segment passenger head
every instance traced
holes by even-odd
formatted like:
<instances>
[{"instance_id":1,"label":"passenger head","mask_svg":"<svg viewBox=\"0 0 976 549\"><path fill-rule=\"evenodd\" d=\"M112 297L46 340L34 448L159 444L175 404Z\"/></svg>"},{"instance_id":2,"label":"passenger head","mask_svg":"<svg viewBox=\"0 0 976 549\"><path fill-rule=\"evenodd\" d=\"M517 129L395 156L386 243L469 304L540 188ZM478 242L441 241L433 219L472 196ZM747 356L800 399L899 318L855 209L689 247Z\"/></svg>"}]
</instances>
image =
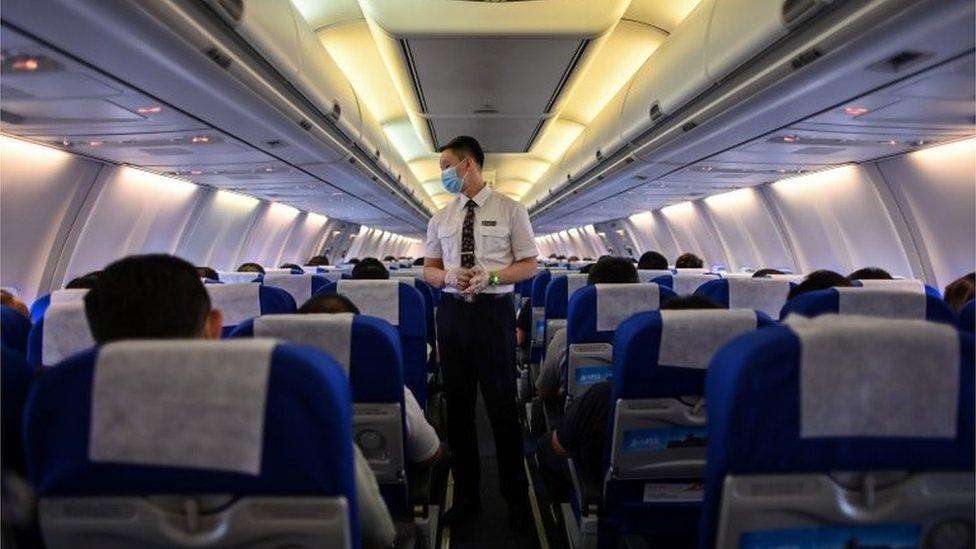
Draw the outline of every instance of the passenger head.
<instances>
[{"instance_id":1,"label":"passenger head","mask_svg":"<svg viewBox=\"0 0 976 549\"><path fill-rule=\"evenodd\" d=\"M976 297L976 273L970 273L955 280L947 285L944 290L944 299L951 309L956 313L960 312L965 305Z\"/></svg>"},{"instance_id":2,"label":"passenger head","mask_svg":"<svg viewBox=\"0 0 976 549\"><path fill-rule=\"evenodd\" d=\"M702 268L704 264L703 260L693 253L683 253L675 260L675 268Z\"/></svg>"},{"instance_id":3,"label":"passenger head","mask_svg":"<svg viewBox=\"0 0 976 549\"><path fill-rule=\"evenodd\" d=\"M548 255L548 259L557 259L557 254L553 254L555 253Z\"/></svg>"},{"instance_id":4,"label":"passenger head","mask_svg":"<svg viewBox=\"0 0 976 549\"><path fill-rule=\"evenodd\" d=\"M220 281L219 276L217 272L213 268L204 266L197 266L197 271L198 277L214 281Z\"/></svg>"},{"instance_id":5,"label":"passenger head","mask_svg":"<svg viewBox=\"0 0 976 549\"><path fill-rule=\"evenodd\" d=\"M424 259L423 257L419 257L413 261L413 266L423 266L424 264Z\"/></svg>"},{"instance_id":6,"label":"passenger head","mask_svg":"<svg viewBox=\"0 0 976 549\"><path fill-rule=\"evenodd\" d=\"M252 262L247 262L242 264L237 268L237 272L248 273L252 273L265 274L264 268L260 265L256 263Z\"/></svg>"},{"instance_id":7,"label":"passenger head","mask_svg":"<svg viewBox=\"0 0 976 549\"><path fill-rule=\"evenodd\" d=\"M588 274L587 284L639 283L637 270L634 265L627 258L614 257L610 257L599 261L592 266Z\"/></svg>"},{"instance_id":8,"label":"passenger head","mask_svg":"<svg viewBox=\"0 0 976 549\"><path fill-rule=\"evenodd\" d=\"M598 257L597 261L601 261L607 258L613 257L612 255L606 254Z\"/></svg>"},{"instance_id":9,"label":"passenger head","mask_svg":"<svg viewBox=\"0 0 976 549\"><path fill-rule=\"evenodd\" d=\"M65 289L90 289L94 287L102 271L94 271L84 275L74 278L65 285Z\"/></svg>"},{"instance_id":10,"label":"passenger head","mask_svg":"<svg viewBox=\"0 0 976 549\"><path fill-rule=\"evenodd\" d=\"M385 262L392 262L397 261L397 258L391 255L387 255L389 256L385 256L383 260Z\"/></svg>"},{"instance_id":11,"label":"passenger head","mask_svg":"<svg viewBox=\"0 0 976 549\"><path fill-rule=\"evenodd\" d=\"M579 261L579 257L575 256L569 256L568 261L573 262L575 262Z\"/></svg>"},{"instance_id":12,"label":"passenger head","mask_svg":"<svg viewBox=\"0 0 976 549\"><path fill-rule=\"evenodd\" d=\"M593 267L594 263L587 263L580 268L579 271L580 274L589 274L591 271Z\"/></svg>"},{"instance_id":13,"label":"passenger head","mask_svg":"<svg viewBox=\"0 0 976 549\"><path fill-rule=\"evenodd\" d=\"M706 297L692 294L673 298L667 301L660 306L660 310L676 310L699 309L721 309L722 307L714 301Z\"/></svg>"},{"instance_id":14,"label":"passenger head","mask_svg":"<svg viewBox=\"0 0 976 549\"><path fill-rule=\"evenodd\" d=\"M352 264L354 265L359 263L361 259L357 258L353 258L347 261L349 262L346 263Z\"/></svg>"},{"instance_id":15,"label":"passenger head","mask_svg":"<svg viewBox=\"0 0 976 549\"><path fill-rule=\"evenodd\" d=\"M889 280L893 279L892 275L882 268L876 267L867 267L856 270L847 276L848 280Z\"/></svg>"},{"instance_id":16,"label":"passenger head","mask_svg":"<svg viewBox=\"0 0 976 549\"><path fill-rule=\"evenodd\" d=\"M293 269L302 270L302 268L296 264L292 263L282 263L279 268L284 269Z\"/></svg>"},{"instance_id":17,"label":"passenger head","mask_svg":"<svg viewBox=\"0 0 976 549\"><path fill-rule=\"evenodd\" d=\"M24 316L30 318L29 310L26 304L11 293L5 290L0 290L0 305L11 307L20 313Z\"/></svg>"},{"instance_id":18,"label":"passenger head","mask_svg":"<svg viewBox=\"0 0 976 549\"><path fill-rule=\"evenodd\" d=\"M827 289L834 287L849 287L853 286L850 280L846 277L838 273L828 270L819 270L810 273L796 286L789 292L788 300L808 292Z\"/></svg>"},{"instance_id":19,"label":"passenger head","mask_svg":"<svg viewBox=\"0 0 976 549\"><path fill-rule=\"evenodd\" d=\"M566 256L564 255L558 255L557 258L557 260L566 260Z\"/></svg>"},{"instance_id":20,"label":"passenger head","mask_svg":"<svg viewBox=\"0 0 976 549\"><path fill-rule=\"evenodd\" d=\"M323 255L316 255L311 257L306 264L309 266L329 266L329 261L327 257Z\"/></svg>"},{"instance_id":21,"label":"passenger head","mask_svg":"<svg viewBox=\"0 0 976 549\"><path fill-rule=\"evenodd\" d=\"M341 294L333 293L324 293L310 297L297 311L300 314L322 314L351 313L360 314L359 310L349 298Z\"/></svg>"},{"instance_id":22,"label":"passenger head","mask_svg":"<svg viewBox=\"0 0 976 549\"><path fill-rule=\"evenodd\" d=\"M663 255L655 251L648 251L641 256L638 262L638 269L645 270L664 270L668 269L668 261Z\"/></svg>"},{"instance_id":23,"label":"passenger head","mask_svg":"<svg viewBox=\"0 0 976 549\"><path fill-rule=\"evenodd\" d=\"M85 309L93 337L99 344L129 339L220 338L222 318L220 311L212 310L208 294L199 278L197 270L192 264L173 256L159 254L126 257L111 264L103 270L95 286L85 296Z\"/></svg>"},{"instance_id":24,"label":"passenger head","mask_svg":"<svg viewBox=\"0 0 976 549\"><path fill-rule=\"evenodd\" d=\"M582 261L592 261L594 260L590 257L583 257Z\"/></svg>"},{"instance_id":25,"label":"passenger head","mask_svg":"<svg viewBox=\"0 0 976 549\"><path fill-rule=\"evenodd\" d=\"M377 259L372 257L367 257L359 262L352 270L351 275L352 279L357 280L384 280L389 279L389 272L385 266Z\"/></svg>"},{"instance_id":26,"label":"passenger head","mask_svg":"<svg viewBox=\"0 0 976 549\"><path fill-rule=\"evenodd\" d=\"M756 271L752 274L752 278L759 278L766 277L772 275L781 275L786 273L777 269L768 268L764 268Z\"/></svg>"}]
</instances>

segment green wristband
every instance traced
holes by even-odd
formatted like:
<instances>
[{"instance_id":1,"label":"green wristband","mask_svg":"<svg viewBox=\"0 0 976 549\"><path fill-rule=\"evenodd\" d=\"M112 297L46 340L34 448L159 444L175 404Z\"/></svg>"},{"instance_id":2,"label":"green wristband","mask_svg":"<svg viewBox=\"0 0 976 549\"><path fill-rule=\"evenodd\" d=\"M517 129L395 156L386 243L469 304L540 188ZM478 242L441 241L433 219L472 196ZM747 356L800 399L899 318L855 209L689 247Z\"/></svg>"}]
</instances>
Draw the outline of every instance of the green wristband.
<instances>
[{"instance_id":1,"label":"green wristband","mask_svg":"<svg viewBox=\"0 0 976 549\"><path fill-rule=\"evenodd\" d=\"M491 272L489 273L488 282L489 286L494 287L498 286L499 284L499 277L498 272Z\"/></svg>"}]
</instances>

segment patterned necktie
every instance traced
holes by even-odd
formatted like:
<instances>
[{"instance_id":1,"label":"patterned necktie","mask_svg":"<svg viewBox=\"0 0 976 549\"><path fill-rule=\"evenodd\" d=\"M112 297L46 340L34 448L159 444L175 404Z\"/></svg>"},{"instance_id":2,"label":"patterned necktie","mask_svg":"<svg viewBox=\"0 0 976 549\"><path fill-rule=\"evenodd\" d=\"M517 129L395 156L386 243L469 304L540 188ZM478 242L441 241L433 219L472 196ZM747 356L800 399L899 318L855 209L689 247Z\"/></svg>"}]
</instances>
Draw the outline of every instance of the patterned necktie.
<instances>
[{"instance_id":1,"label":"patterned necktie","mask_svg":"<svg viewBox=\"0 0 976 549\"><path fill-rule=\"evenodd\" d=\"M462 227L460 263L462 268L471 268L475 266L474 224L474 215L476 204L473 200L469 200L466 205L466 212Z\"/></svg>"}]
</instances>

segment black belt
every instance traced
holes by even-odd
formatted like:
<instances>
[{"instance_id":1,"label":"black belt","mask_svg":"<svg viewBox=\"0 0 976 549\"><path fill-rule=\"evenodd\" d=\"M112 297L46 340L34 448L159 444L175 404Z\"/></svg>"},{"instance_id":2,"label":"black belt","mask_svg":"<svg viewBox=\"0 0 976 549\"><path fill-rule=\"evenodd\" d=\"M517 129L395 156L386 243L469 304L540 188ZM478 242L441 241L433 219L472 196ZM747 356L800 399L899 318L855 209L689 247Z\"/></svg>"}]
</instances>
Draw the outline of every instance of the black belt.
<instances>
[{"instance_id":1,"label":"black belt","mask_svg":"<svg viewBox=\"0 0 976 549\"><path fill-rule=\"evenodd\" d=\"M479 293L472 296L465 296L457 293L443 292L442 295L455 300L468 303L490 301L501 299L509 299L513 296L511 292L501 293ZM473 301L469 300L473 297Z\"/></svg>"}]
</instances>

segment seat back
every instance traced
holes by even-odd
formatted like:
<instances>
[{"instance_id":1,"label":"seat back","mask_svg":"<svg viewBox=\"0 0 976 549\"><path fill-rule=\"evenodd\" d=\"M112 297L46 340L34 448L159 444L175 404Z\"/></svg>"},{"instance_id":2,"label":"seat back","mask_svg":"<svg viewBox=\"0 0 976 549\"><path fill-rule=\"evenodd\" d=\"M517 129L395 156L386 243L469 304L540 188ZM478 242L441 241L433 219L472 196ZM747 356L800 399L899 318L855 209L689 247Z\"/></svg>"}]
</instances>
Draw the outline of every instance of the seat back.
<instances>
[{"instance_id":1,"label":"seat back","mask_svg":"<svg viewBox=\"0 0 976 549\"><path fill-rule=\"evenodd\" d=\"M959 328L970 333L976 332L976 300L971 300L963 307L959 314Z\"/></svg>"},{"instance_id":2,"label":"seat back","mask_svg":"<svg viewBox=\"0 0 976 549\"><path fill-rule=\"evenodd\" d=\"M785 324L745 335L724 346L712 361L706 383L709 431L708 459L700 547L810 546L810 540L836 540L836 546L922 547L971 545L974 472L973 338L941 323L848 316L810 318L794 317Z\"/></svg>"},{"instance_id":3,"label":"seat back","mask_svg":"<svg viewBox=\"0 0 976 549\"><path fill-rule=\"evenodd\" d=\"M638 277L640 282L643 283L653 282L657 278L664 276L670 276L674 274L674 271L667 269L638 269Z\"/></svg>"},{"instance_id":4,"label":"seat back","mask_svg":"<svg viewBox=\"0 0 976 549\"><path fill-rule=\"evenodd\" d=\"M211 301L212 308L220 310L223 316L223 326L222 333L224 337L228 336L235 326L248 319L268 314L287 314L294 313L297 309L295 300L286 290L256 283L224 283L205 286Z\"/></svg>"},{"instance_id":5,"label":"seat back","mask_svg":"<svg viewBox=\"0 0 976 549\"><path fill-rule=\"evenodd\" d=\"M403 382L413 393L422 408L426 406L427 388L427 330L425 306L422 295L413 285L412 280L341 280L326 285L317 293L339 293L349 298L363 314L383 319L396 328L399 338L403 362Z\"/></svg>"},{"instance_id":6,"label":"seat back","mask_svg":"<svg viewBox=\"0 0 976 549\"><path fill-rule=\"evenodd\" d=\"M719 279L718 275L706 273L683 273L675 275L667 275L655 278L651 282L670 288L679 296L694 294L699 287L708 282Z\"/></svg>"},{"instance_id":7,"label":"seat back","mask_svg":"<svg viewBox=\"0 0 976 549\"><path fill-rule=\"evenodd\" d=\"M581 288L571 297L567 317L567 361L568 367L565 391L568 399L572 399L586 390L590 385L604 381L611 377L613 347L611 343L617 326L633 314L659 309L661 304L676 296L673 291L653 283L639 284L598 284Z\"/></svg>"},{"instance_id":8,"label":"seat back","mask_svg":"<svg viewBox=\"0 0 976 549\"><path fill-rule=\"evenodd\" d=\"M869 288L882 288L890 290L899 290L924 293L938 299L942 299L942 294L934 287L927 284L920 280L910 279L867 279L865 280L853 280L854 286Z\"/></svg>"},{"instance_id":9,"label":"seat back","mask_svg":"<svg viewBox=\"0 0 976 549\"><path fill-rule=\"evenodd\" d=\"M16 351L26 356L28 338L31 325L30 320L18 311L10 306L0 306L0 344Z\"/></svg>"},{"instance_id":10,"label":"seat back","mask_svg":"<svg viewBox=\"0 0 976 549\"><path fill-rule=\"evenodd\" d=\"M87 349L95 344L87 318L84 301L69 301L65 302L53 303L46 308L44 316L32 326L29 334L27 358L31 367L53 366L72 355Z\"/></svg>"},{"instance_id":11,"label":"seat back","mask_svg":"<svg viewBox=\"0 0 976 549\"><path fill-rule=\"evenodd\" d=\"M260 281L260 273L228 271L217 271L220 281L228 284L245 283L257 282Z\"/></svg>"},{"instance_id":12,"label":"seat back","mask_svg":"<svg viewBox=\"0 0 976 549\"><path fill-rule=\"evenodd\" d=\"M545 330L543 348L543 355L557 329L566 327L566 317L569 300L573 293L587 283L588 274L569 273L567 274L556 274L552 276L545 293Z\"/></svg>"},{"instance_id":13,"label":"seat back","mask_svg":"<svg viewBox=\"0 0 976 549\"><path fill-rule=\"evenodd\" d=\"M917 320L926 320L954 324L955 318L952 312L941 298L932 296L920 285L910 288L890 288L883 285L871 285L863 287L832 288L804 293L788 301L781 310L781 318L786 318L791 314L810 317L828 314L856 315L894 319Z\"/></svg>"},{"instance_id":14,"label":"seat back","mask_svg":"<svg viewBox=\"0 0 976 549\"><path fill-rule=\"evenodd\" d=\"M37 298L30 308L30 320L32 324L37 322L42 318L50 304L77 301L81 301L87 293L89 289L61 289Z\"/></svg>"},{"instance_id":15,"label":"seat back","mask_svg":"<svg viewBox=\"0 0 976 549\"><path fill-rule=\"evenodd\" d=\"M348 381L332 359L317 349L265 340L213 341L146 341L117 342L73 356L37 378L25 412L25 440L30 477L40 496L39 513L46 545L54 549L83 546L106 548L182 546L205 547L358 546L358 529Z\"/></svg>"},{"instance_id":16,"label":"seat back","mask_svg":"<svg viewBox=\"0 0 976 549\"><path fill-rule=\"evenodd\" d=\"M710 281L702 285L695 291L695 295L703 296L713 300L724 308L735 309L743 308L761 311L774 318L778 316L788 297L789 293L794 285L787 280L771 278L731 278Z\"/></svg>"},{"instance_id":17,"label":"seat back","mask_svg":"<svg viewBox=\"0 0 976 549\"><path fill-rule=\"evenodd\" d=\"M317 291L333 280L330 277L324 275L302 274L267 274L262 277L262 283L266 286L282 289L290 295L298 306L304 303Z\"/></svg>"},{"instance_id":18,"label":"seat back","mask_svg":"<svg viewBox=\"0 0 976 549\"><path fill-rule=\"evenodd\" d=\"M300 268L297 269L293 268L274 268L264 267L264 275L297 275L304 274L304 270Z\"/></svg>"},{"instance_id":19,"label":"seat back","mask_svg":"<svg viewBox=\"0 0 976 549\"><path fill-rule=\"evenodd\" d=\"M531 350L531 363L540 363L544 352L545 334L545 306L546 290L553 274L548 269L540 272L534 277L531 287L532 319Z\"/></svg>"}]
</instances>

